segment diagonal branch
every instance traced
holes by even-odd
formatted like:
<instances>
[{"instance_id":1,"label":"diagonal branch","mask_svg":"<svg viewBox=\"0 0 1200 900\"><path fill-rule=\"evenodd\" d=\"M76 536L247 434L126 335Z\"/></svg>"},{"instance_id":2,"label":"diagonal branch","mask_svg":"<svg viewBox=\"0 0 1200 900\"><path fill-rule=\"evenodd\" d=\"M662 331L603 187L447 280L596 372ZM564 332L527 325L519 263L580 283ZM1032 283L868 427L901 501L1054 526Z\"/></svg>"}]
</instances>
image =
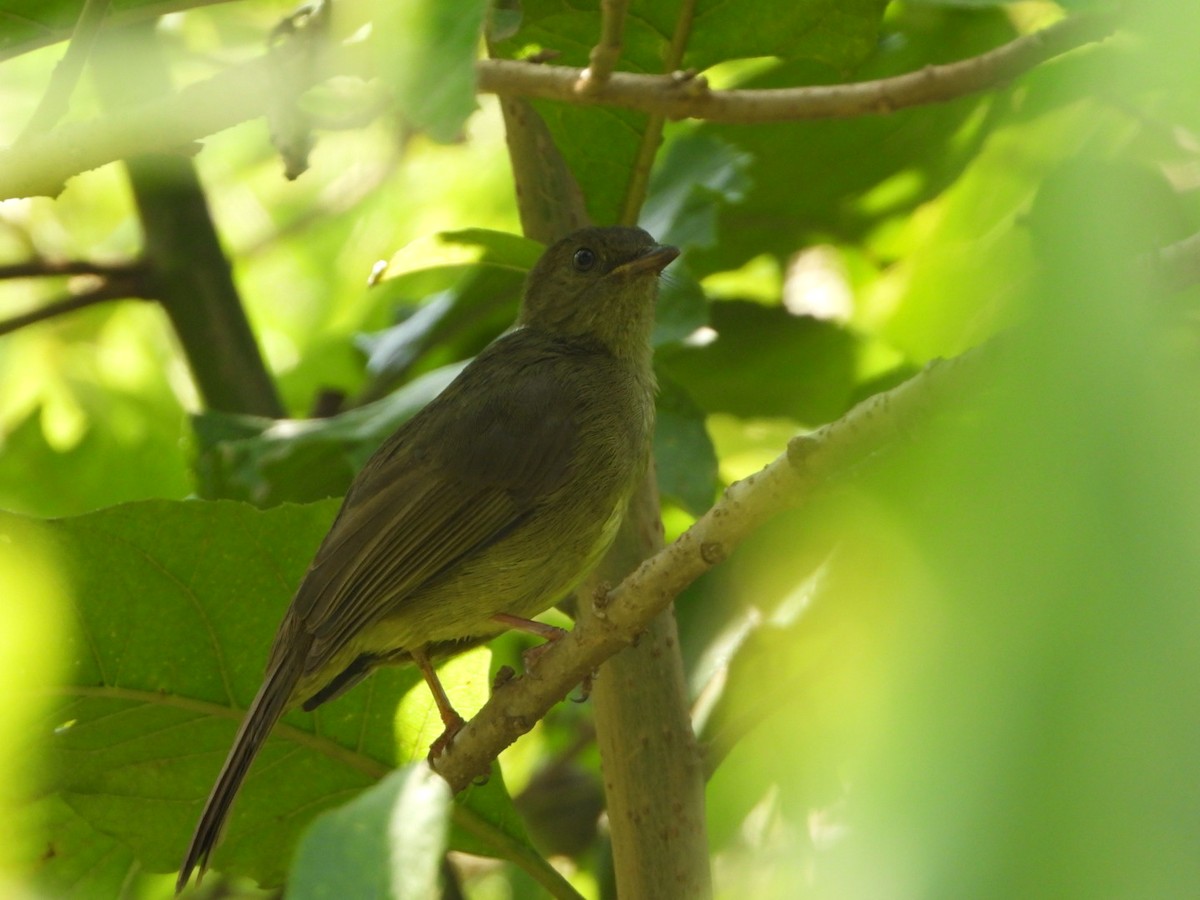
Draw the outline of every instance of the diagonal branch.
<instances>
[{"instance_id":1,"label":"diagonal branch","mask_svg":"<svg viewBox=\"0 0 1200 900\"><path fill-rule=\"evenodd\" d=\"M662 113L652 112L648 117L625 191L619 219L619 224L636 225L647 194L652 167L662 141L666 118ZM676 70L681 65L688 39L690 38L694 19L696 0L684 0L680 5L672 38L664 64L668 71Z\"/></svg>"},{"instance_id":2,"label":"diagonal branch","mask_svg":"<svg viewBox=\"0 0 1200 900\"><path fill-rule=\"evenodd\" d=\"M95 275L109 277L134 276L144 274L147 270L146 264L139 262L108 264L86 260L54 261L42 259L34 259L18 263L0 265L0 280L40 277L53 277L83 275Z\"/></svg>"},{"instance_id":3,"label":"diagonal branch","mask_svg":"<svg viewBox=\"0 0 1200 900\"><path fill-rule=\"evenodd\" d=\"M722 499L675 542L651 558L613 590L595 597L595 617L548 647L528 674L498 687L485 707L460 731L449 748L432 763L457 793L488 769L490 762L608 657L632 643L645 626L691 582L728 556L731 550L776 513L797 506L819 486L856 468L862 461L892 443L907 439L915 425L927 420L948 401L971 395L986 352L978 349L953 360L932 363L917 376L890 391L870 397L835 422L792 440L785 453L758 473L730 486Z\"/></svg>"},{"instance_id":4,"label":"diagonal branch","mask_svg":"<svg viewBox=\"0 0 1200 900\"><path fill-rule=\"evenodd\" d=\"M8 334L27 326L104 302L125 299L154 299L142 272L132 272L124 275L106 278L93 288L63 297L37 309L5 319L0 321L0 335Z\"/></svg>"}]
</instances>

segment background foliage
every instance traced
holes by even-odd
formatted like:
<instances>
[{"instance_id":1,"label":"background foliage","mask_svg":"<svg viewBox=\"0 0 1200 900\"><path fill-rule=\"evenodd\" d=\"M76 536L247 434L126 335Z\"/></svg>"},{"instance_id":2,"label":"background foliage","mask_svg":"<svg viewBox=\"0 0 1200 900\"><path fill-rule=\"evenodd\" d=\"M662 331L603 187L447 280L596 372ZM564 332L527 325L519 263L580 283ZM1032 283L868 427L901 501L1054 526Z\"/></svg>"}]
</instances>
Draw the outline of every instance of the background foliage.
<instances>
[{"instance_id":1,"label":"background foliage","mask_svg":"<svg viewBox=\"0 0 1200 900\"><path fill-rule=\"evenodd\" d=\"M1135 260L1200 230L1198 11L1168 4L1131 10L1118 37L1059 58L989 92L881 116L749 126L667 123L640 221L686 251L665 285L655 340L661 390L656 451L668 538L705 510L724 486L779 454L788 436L838 417L859 400L914 374L927 362L993 340L1000 352L968 401L759 533L676 605L698 733L725 750L706 793L716 894L843 897L1186 896L1200 883L1197 695L1200 670L1196 286L1167 292L1144 277ZM498 102L474 95L468 72L486 19L492 54L510 59L553 48L560 64L583 65L600 29L596 5L530 0L519 4L339 3L338 33L372 22L369 52L396 106L349 78L321 87L303 102L324 115L307 173L289 182L262 118L208 136L193 158L254 333L290 418L277 421L204 406L162 308L133 300L99 305L0 337L0 675L0 888L77 897L165 896L191 825L259 677L269 639L350 478L378 443L511 321L524 272L540 250L521 233ZM301 848L290 891L317 896L323 872L354 873L361 888L424 897L444 845L483 856L458 868L469 897L525 897L569 881L586 896L610 896L610 870L596 820L602 790L585 707L565 704L502 756L492 778L453 805L406 769L361 794L394 766L422 757L437 719L411 671L383 672L315 715L290 714L249 777L215 868L276 886ZM620 68L657 74L675 49L717 87L784 87L883 77L977 54L1094 4L785 1L695 4L685 33L676 1L633 3ZM0 202L0 262L129 261L142 252L142 230L123 169L113 164L71 178L57 197L13 197ZM626 216L650 118L625 109L536 102L597 223ZM111 3L116 24L165 11L156 38L179 85L261 54L287 3ZM44 91L82 4L0 2L0 143L16 143ZM463 713L478 707L497 668L517 662L523 639L509 636L453 662L446 678ZM4 280L0 319L86 286L78 275ZM419 823L396 843L408 856L385 862L338 829ZM86 78L73 96L68 122L113 115ZM385 280L366 287L376 261L391 260ZM340 415L309 418L338 396Z\"/></svg>"}]
</instances>

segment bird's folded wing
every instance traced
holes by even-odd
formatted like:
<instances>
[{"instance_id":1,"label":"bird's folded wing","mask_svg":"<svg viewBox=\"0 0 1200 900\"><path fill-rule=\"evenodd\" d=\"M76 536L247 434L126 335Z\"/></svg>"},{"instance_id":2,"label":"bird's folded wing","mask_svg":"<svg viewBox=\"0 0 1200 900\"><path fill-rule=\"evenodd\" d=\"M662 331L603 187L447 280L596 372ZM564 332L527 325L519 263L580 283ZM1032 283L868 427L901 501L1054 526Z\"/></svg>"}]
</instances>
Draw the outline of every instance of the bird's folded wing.
<instances>
[{"instance_id":1,"label":"bird's folded wing","mask_svg":"<svg viewBox=\"0 0 1200 900\"><path fill-rule=\"evenodd\" d=\"M516 379L494 403L485 403L486 412L463 424L449 420L435 430L442 439L432 452L405 452L404 443L414 433L429 433L414 421L385 445L360 476L297 594L292 608L314 640L304 670L316 671L367 626L396 613L417 589L510 534L535 512L548 493L561 485L570 467L576 432L570 400L559 395L564 386L550 377ZM477 404L494 386L465 384L461 388L476 391ZM439 404L426 413L437 417L452 404Z\"/></svg>"},{"instance_id":2,"label":"bird's folded wing","mask_svg":"<svg viewBox=\"0 0 1200 900\"><path fill-rule=\"evenodd\" d=\"M401 502L382 494L340 519L337 531L331 534L297 596L298 612L301 603L304 627L315 639L304 668L309 672L319 670L350 639L375 622L395 612L415 590L510 533L530 511L520 509L506 491L494 488L465 497L459 492L446 491L444 481L419 485Z\"/></svg>"}]
</instances>

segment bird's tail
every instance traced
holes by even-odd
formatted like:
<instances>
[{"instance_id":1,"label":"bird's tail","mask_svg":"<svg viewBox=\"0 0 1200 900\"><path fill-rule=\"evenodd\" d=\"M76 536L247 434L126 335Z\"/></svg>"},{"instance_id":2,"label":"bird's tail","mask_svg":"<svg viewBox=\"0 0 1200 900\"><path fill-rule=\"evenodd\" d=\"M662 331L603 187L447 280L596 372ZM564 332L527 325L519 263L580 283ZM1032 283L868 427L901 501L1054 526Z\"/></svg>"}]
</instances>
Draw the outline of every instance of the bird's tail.
<instances>
[{"instance_id":1,"label":"bird's tail","mask_svg":"<svg viewBox=\"0 0 1200 900\"><path fill-rule=\"evenodd\" d=\"M245 716L216 782L210 793L182 863L176 885L176 894L186 886L194 869L198 866L202 877L210 855L217 843L233 802L256 755L287 706L300 675L300 666L285 660L273 660L264 681Z\"/></svg>"}]
</instances>

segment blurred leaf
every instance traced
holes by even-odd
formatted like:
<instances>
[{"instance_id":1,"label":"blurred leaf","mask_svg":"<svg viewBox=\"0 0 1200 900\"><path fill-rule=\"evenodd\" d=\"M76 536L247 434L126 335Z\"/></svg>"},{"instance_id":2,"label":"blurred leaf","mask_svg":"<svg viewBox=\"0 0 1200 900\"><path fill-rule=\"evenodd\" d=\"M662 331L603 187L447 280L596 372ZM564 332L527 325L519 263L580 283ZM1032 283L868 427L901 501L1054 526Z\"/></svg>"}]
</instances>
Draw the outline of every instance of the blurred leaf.
<instances>
[{"instance_id":1,"label":"blurred leaf","mask_svg":"<svg viewBox=\"0 0 1200 900\"><path fill-rule=\"evenodd\" d=\"M483 0L447 4L433 0L379 0L373 4L372 43L377 69L393 93L401 118L414 129L428 133L435 140L445 143L461 139L464 122L476 109L474 64L479 48L487 2Z\"/></svg>"},{"instance_id":2,"label":"blurred leaf","mask_svg":"<svg viewBox=\"0 0 1200 900\"><path fill-rule=\"evenodd\" d=\"M4 337L0 346L0 450L5 464L0 465L0 507L45 516L70 515L129 499L186 496L191 486L179 439L185 416L163 370L169 358L154 345L160 324L149 309L129 305L82 311L71 317ZM20 294L8 280L1 289L11 301Z\"/></svg>"},{"instance_id":3,"label":"blurred leaf","mask_svg":"<svg viewBox=\"0 0 1200 900\"><path fill-rule=\"evenodd\" d=\"M879 890L958 896L1187 896L1200 879L1197 820L1184 811L1200 807L1200 779L1190 762L1200 751L1200 733L1186 701L1200 689L1200 617L1195 599L1200 543L1196 520L1200 423L1188 398L1200 391L1194 348L1182 352L1161 298L1132 276L1127 254L1169 225L1170 211L1120 169L1078 159L1074 177L1047 193L1043 212L1034 217L1041 270L1029 286L1030 323L1010 337L967 421L943 422L906 459L907 476L884 488L886 500L902 512L904 533L933 577L917 583L887 580L902 615L876 649L886 676L863 691L877 713L862 745L871 749L854 791L869 793L854 827L859 834L831 886L832 894L870 896ZM894 844L897 813L908 821L903 850Z\"/></svg>"},{"instance_id":4,"label":"blurred leaf","mask_svg":"<svg viewBox=\"0 0 1200 900\"><path fill-rule=\"evenodd\" d=\"M843 413L855 381L856 339L834 324L810 318L793 316L781 307L767 307L747 301L721 301L710 304L711 324L716 333L715 339L705 345L664 348L659 361L662 370L682 385L705 412L727 412L741 416L785 416L807 424L825 422Z\"/></svg>"},{"instance_id":5,"label":"blurred leaf","mask_svg":"<svg viewBox=\"0 0 1200 900\"><path fill-rule=\"evenodd\" d=\"M55 42L69 39L83 7L83 0L6 0L0 6L0 60ZM112 0L108 15L120 14L125 22L149 18L161 13L161 4L153 0Z\"/></svg>"},{"instance_id":6,"label":"blurred leaf","mask_svg":"<svg viewBox=\"0 0 1200 900\"><path fill-rule=\"evenodd\" d=\"M56 574L60 563L48 546L40 525L10 517L0 520L0 582L4 587L7 602L0 604L0 681L7 686L0 698L0 885L17 885L29 859L44 858L56 852L46 823L26 809L30 796L36 796L44 781L44 744L29 737L40 731L46 716L54 707L53 687L61 682L69 661L63 649L69 637L67 584Z\"/></svg>"},{"instance_id":7,"label":"blurred leaf","mask_svg":"<svg viewBox=\"0 0 1200 900\"><path fill-rule=\"evenodd\" d=\"M178 424L182 424L182 412L177 409L166 412L157 404L144 403L142 398L123 398L115 394L95 409L96 419L87 419L81 439L70 448L56 448L48 445L42 415L32 414L4 436L4 466L0 468L0 508L52 516L78 513L125 500L161 497L183 497L190 489L185 463L179 451ZM36 479L29 476L31 471L37 471Z\"/></svg>"},{"instance_id":8,"label":"blurred leaf","mask_svg":"<svg viewBox=\"0 0 1200 900\"><path fill-rule=\"evenodd\" d=\"M705 414L678 384L660 375L654 442L654 454L659 491L694 516L699 516L712 505L716 488L717 462L715 451L705 425Z\"/></svg>"},{"instance_id":9,"label":"blurred leaf","mask_svg":"<svg viewBox=\"0 0 1200 900\"><path fill-rule=\"evenodd\" d=\"M1036 71L1023 80L1021 102L999 112L993 129L959 178L937 199L916 212L902 227L873 241L878 252L898 259L863 292L862 305L870 325L914 361L961 353L1029 314L1021 305L1035 270L1034 247L1021 223L1042 181L1060 166L1070 167L1081 146L1088 141L1125 143L1128 130L1125 115L1079 93L1072 85L1096 65L1089 50Z\"/></svg>"},{"instance_id":10,"label":"blurred leaf","mask_svg":"<svg viewBox=\"0 0 1200 900\"><path fill-rule=\"evenodd\" d=\"M440 896L439 873L445 846L451 803L450 787L423 762L397 769L350 802L321 815L302 836L290 878L288 896L303 900L341 896L403 900L431 900Z\"/></svg>"}]
</instances>

